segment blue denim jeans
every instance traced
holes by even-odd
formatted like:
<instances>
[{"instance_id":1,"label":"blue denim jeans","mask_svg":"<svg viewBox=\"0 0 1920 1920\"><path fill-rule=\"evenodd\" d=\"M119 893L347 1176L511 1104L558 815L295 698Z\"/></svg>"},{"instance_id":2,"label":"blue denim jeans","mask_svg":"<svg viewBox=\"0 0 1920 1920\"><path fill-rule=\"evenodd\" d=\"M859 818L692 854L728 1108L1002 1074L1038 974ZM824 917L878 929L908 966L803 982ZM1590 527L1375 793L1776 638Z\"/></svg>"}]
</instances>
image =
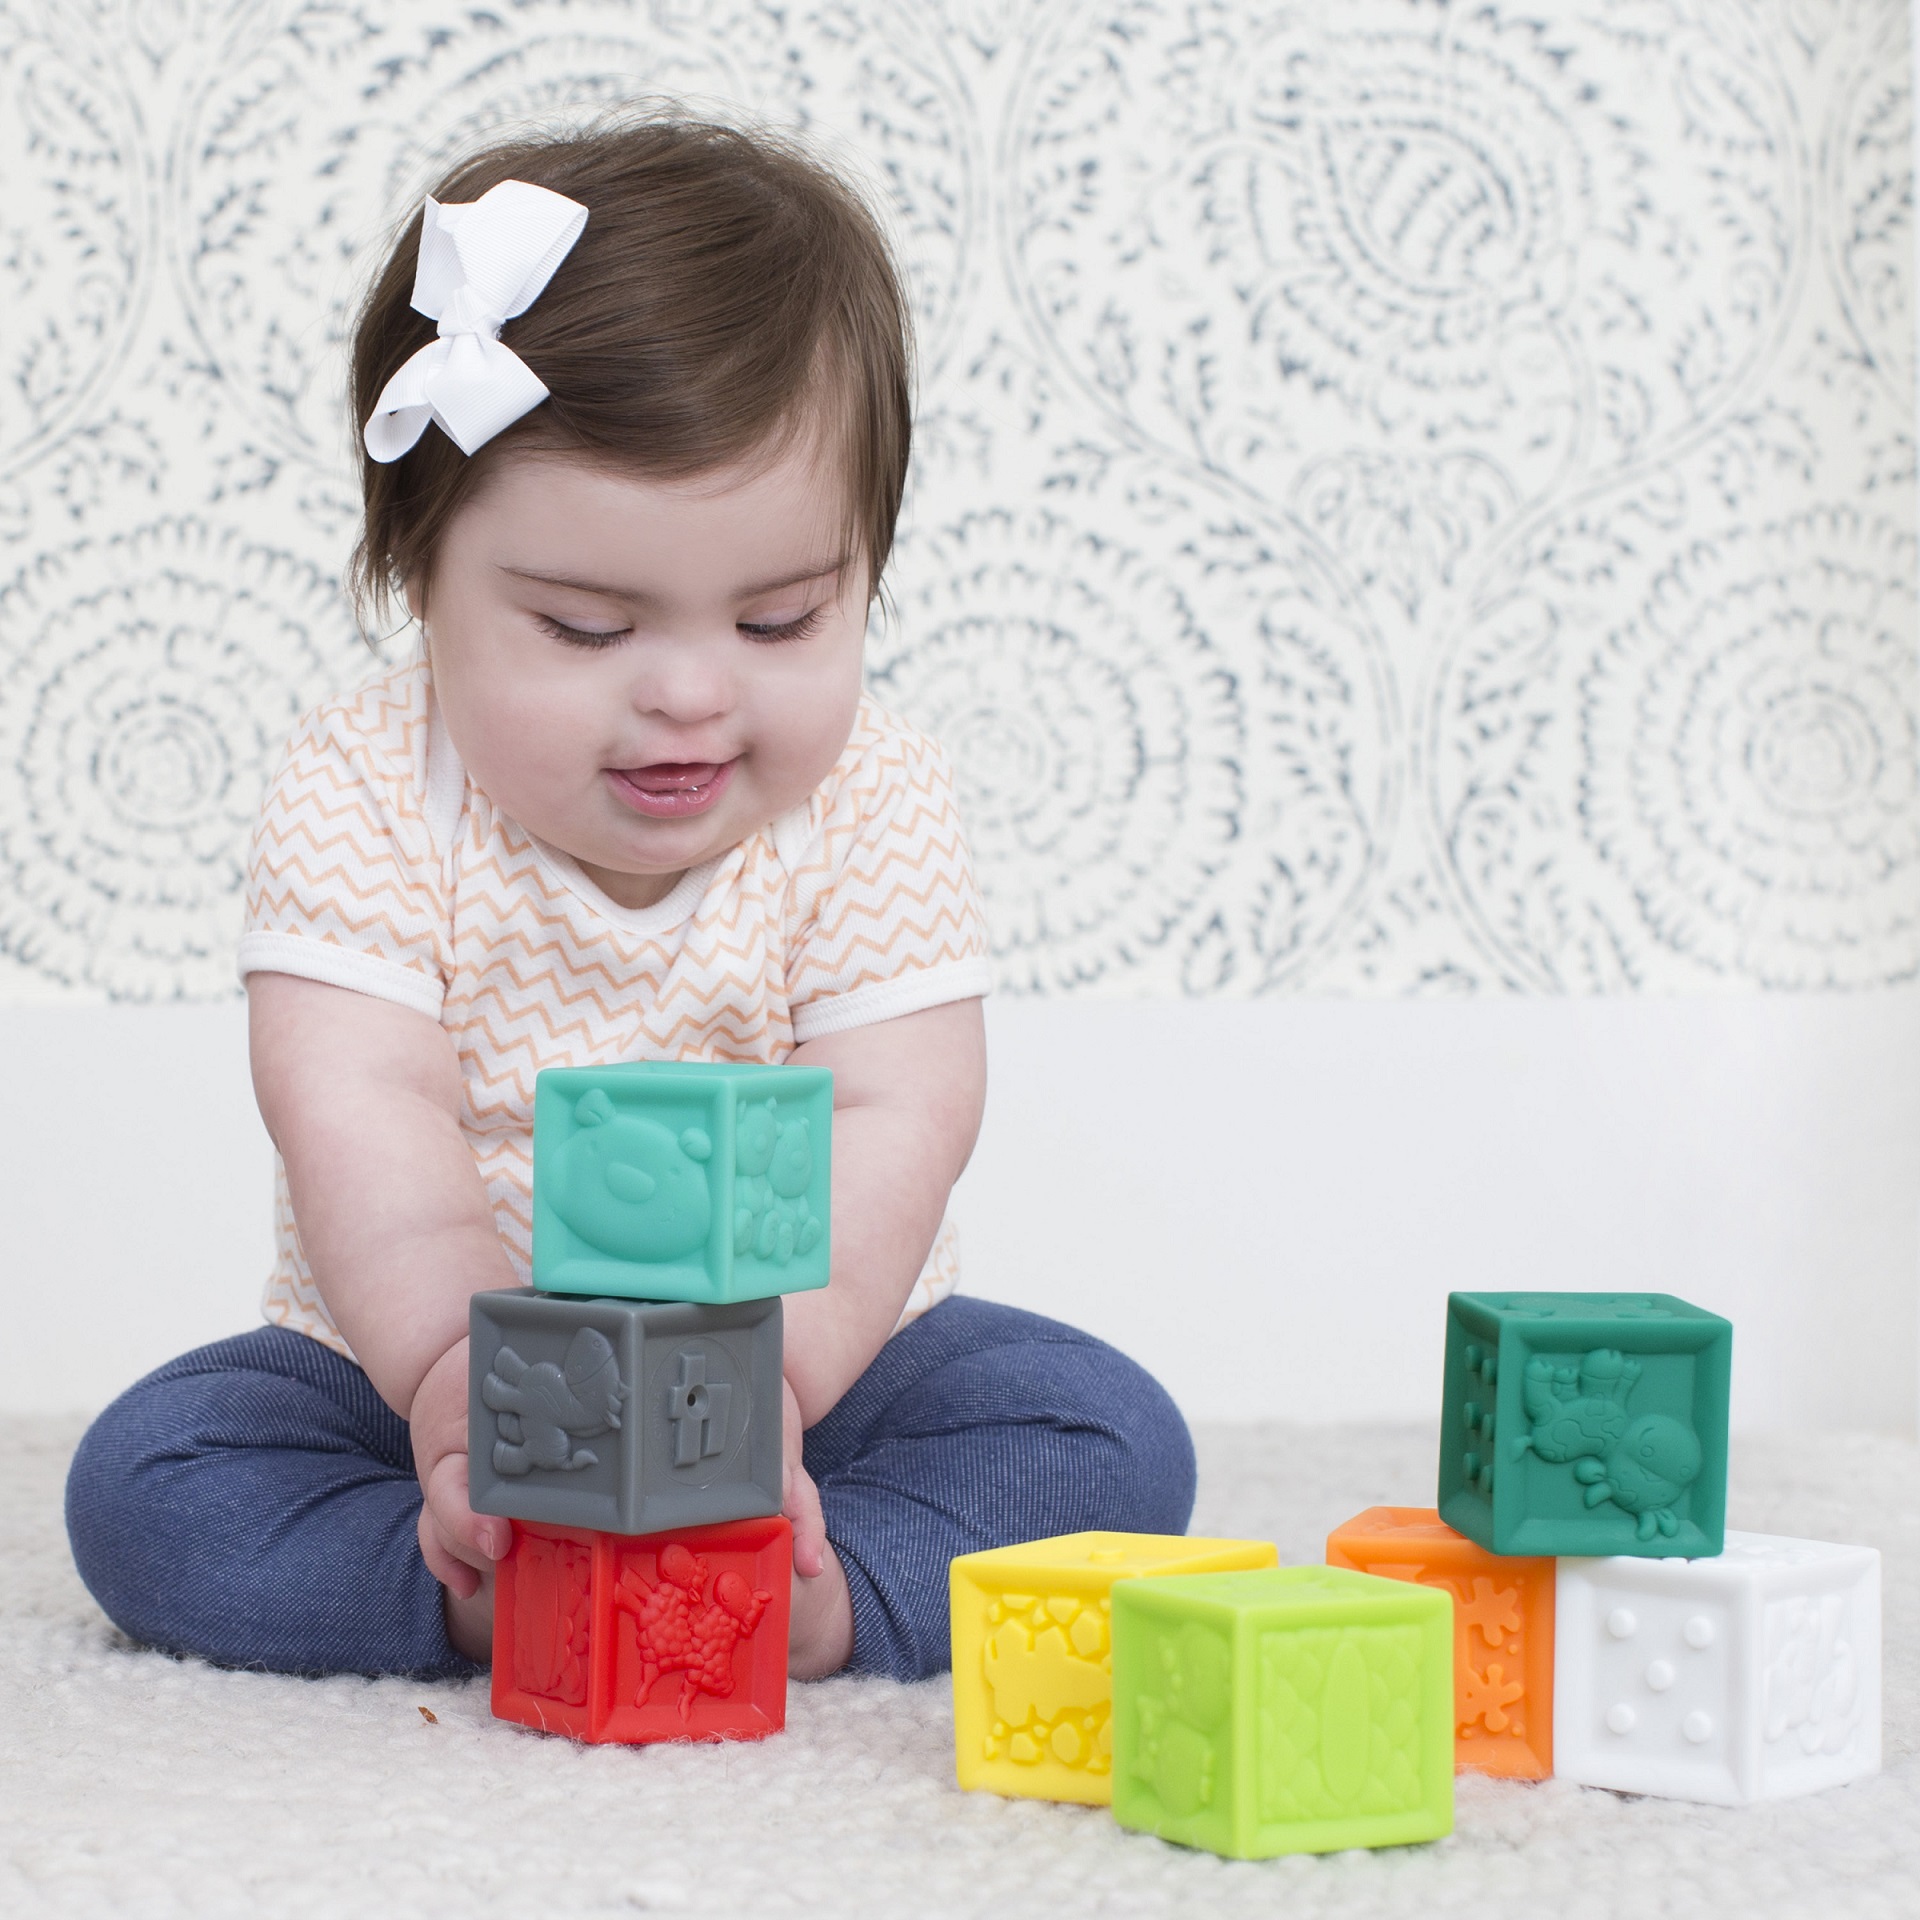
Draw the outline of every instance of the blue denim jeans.
<instances>
[{"instance_id":1,"label":"blue denim jeans","mask_svg":"<svg viewBox=\"0 0 1920 1920\"><path fill-rule=\"evenodd\" d=\"M476 1670L447 1641L440 1589L422 1561L415 1529L421 1501L406 1423L380 1398L362 1370L306 1336L269 1326L186 1354L134 1385L85 1434L67 1480L66 1519L77 1567L102 1609L134 1640L228 1665L298 1673L462 1675ZM805 1457L849 1583L855 1622L853 1669L917 1680L948 1666L947 1562L961 1552L1088 1528L1180 1533L1191 1515L1195 1462L1186 1426L1164 1390L1134 1362L1079 1331L1016 1309L956 1296L901 1330L805 1440Z\"/></svg>"}]
</instances>

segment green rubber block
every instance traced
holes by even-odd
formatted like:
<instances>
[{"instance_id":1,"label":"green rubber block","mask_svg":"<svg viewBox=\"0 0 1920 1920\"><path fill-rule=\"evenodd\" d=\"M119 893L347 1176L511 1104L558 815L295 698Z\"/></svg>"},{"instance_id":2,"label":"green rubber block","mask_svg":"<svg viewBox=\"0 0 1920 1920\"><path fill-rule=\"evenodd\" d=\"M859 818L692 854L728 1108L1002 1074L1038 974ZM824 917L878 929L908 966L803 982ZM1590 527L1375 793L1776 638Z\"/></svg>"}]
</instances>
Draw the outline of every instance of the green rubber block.
<instances>
[{"instance_id":1,"label":"green rubber block","mask_svg":"<svg viewBox=\"0 0 1920 1920\"><path fill-rule=\"evenodd\" d=\"M1721 1554L1724 1535L1732 1329L1729 1321L1670 1295L1566 1293L1452 1294L1448 1303L1437 1505L1445 1523L1495 1553L1525 1556L1705 1557Z\"/></svg>"},{"instance_id":2,"label":"green rubber block","mask_svg":"<svg viewBox=\"0 0 1920 1920\"><path fill-rule=\"evenodd\" d=\"M1122 1581L1112 1592L1113 1814L1122 1825L1238 1859L1435 1840L1452 1830L1454 1799L1453 1601L1447 1591L1335 1568L1313 1566Z\"/></svg>"},{"instance_id":3,"label":"green rubber block","mask_svg":"<svg viewBox=\"0 0 1920 1920\"><path fill-rule=\"evenodd\" d=\"M832 1073L824 1068L652 1062L540 1072L534 1101L532 1283L541 1292L726 1304L826 1286L830 1270Z\"/></svg>"}]
</instances>

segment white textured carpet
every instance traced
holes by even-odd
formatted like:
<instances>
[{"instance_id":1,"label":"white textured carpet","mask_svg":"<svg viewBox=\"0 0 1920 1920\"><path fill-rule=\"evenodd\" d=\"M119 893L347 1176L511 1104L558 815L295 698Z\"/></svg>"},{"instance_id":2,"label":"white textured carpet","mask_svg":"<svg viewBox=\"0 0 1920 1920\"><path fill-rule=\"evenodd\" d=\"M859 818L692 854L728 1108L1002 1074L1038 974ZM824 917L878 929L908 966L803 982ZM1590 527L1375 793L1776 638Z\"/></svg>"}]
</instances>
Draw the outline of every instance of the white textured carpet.
<instances>
[{"instance_id":1,"label":"white textured carpet","mask_svg":"<svg viewBox=\"0 0 1920 1920\"><path fill-rule=\"evenodd\" d=\"M362 1913L566 1920L650 1910L718 1920L806 1910L836 1916L1159 1914L1514 1915L1530 1920L1648 1920L1657 1915L1920 1916L1920 1450L1887 1440L1827 1439L1737 1447L1730 1521L1741 1528L1874 1543L1886 1555L1887 1772L1874 1782L1754 1811L1706 1809L1577 1789L1461 1780L1456 1834L1428 1848L1232 1864L1120 1831L1104 1813L960 1794L952 1782L948 1690L846 1679L794 1690L787 1734L759 1746L585 1750L492 1722L483 1687L301 1680L227 1673L131 1649L95 1610L70 1567L60 1519L60 1484L75 1429L52 1434L1 1424L0 1525L0 1914L224 1915ZM1317 1560L1326 1530L1364 1505L1429 1499L1431 1444L1424 1431L1245 1429L1204 1431L1197 1531L1275 1537L1287 1562Z\"/></svg>"}]
</instances>

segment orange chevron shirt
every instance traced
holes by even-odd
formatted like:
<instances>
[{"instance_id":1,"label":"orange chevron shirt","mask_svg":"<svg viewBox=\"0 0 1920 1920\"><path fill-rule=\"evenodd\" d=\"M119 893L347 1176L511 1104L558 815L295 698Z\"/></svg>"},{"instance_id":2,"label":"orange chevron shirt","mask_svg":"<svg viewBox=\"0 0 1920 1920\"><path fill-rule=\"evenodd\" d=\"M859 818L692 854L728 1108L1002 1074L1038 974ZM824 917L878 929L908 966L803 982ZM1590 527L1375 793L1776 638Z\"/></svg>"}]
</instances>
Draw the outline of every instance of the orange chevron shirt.
<instances>
[{"instance_id":1,"label":"orange chevron shirt","mask_svg":"<svg viewBox=\"0 0 1920 1920\"><path fill-rule=\"evenodd\" d=\"M239 972L287 972L392 1000L437 1018L455 1045L463 1078L461 1128L475 1156L503 1243L524 1282L530 1263L532 1101L538 1071L654 1058L779 1063L803 1041L988 992L991 982L982 909L941 749L867 698L839 762L808 801L685 876L656 906L627 910L608 899L566 854L533 838L471 783L439 718L426 663L416 659L318 708L298 725L269 789L253 842ZM276 1162L276 1261L263 1302L266 1317L351 1355L317 1291L292 1214L284 1167ZM952 1292L958 1277L956 1237L944 1223L902 1320Z\"/></svg>"}]
</instances>

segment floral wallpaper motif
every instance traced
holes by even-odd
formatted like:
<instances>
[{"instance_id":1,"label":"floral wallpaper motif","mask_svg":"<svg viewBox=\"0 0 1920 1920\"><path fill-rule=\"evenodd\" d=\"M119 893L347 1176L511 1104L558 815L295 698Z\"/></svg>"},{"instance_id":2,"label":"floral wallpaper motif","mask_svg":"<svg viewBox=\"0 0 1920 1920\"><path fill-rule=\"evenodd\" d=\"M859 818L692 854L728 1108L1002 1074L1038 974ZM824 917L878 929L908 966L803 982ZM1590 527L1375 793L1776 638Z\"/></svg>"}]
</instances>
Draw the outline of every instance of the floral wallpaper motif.
<instances>
[{"instance_id":1,"label":"floral wallpaper motif","mask_svg":"<svg viewBox=\"0 0 1920 1920\"><path fill-rule=\"evenodd\" d=\"M1920 973L1920 810L1914 601L1912 181L1907 8L1898 0L1045 0L502 0L0 0L0 993L16 1000L228 995L246 834L271 757L295 714L367 662L336 585L355 510L342 329L371 250L453 155L500 127L661 92L807 129L885 205L911 278L921 328L921 438L888 607L872 630L872 681L955 754L1008 991L1146 994L1572 992L1869 986Z\"/></svg>"}]
</instances>

